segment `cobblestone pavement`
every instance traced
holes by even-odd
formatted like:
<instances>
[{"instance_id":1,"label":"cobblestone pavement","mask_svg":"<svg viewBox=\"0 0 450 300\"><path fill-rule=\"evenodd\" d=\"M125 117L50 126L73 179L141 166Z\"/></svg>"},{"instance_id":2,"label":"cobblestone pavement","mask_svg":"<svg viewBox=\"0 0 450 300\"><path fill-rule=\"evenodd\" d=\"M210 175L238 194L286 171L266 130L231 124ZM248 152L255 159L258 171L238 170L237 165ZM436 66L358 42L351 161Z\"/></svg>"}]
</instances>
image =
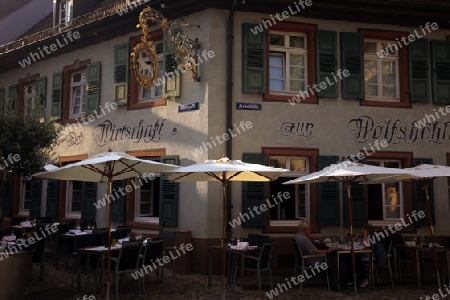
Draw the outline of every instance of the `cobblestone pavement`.
<instances>
[{"instance_id":1,"label":"cobblestone pavement","mask_svg":"<svg viewBox=\"0 0 450 300\"><path fill-rule=\"evenodd\" d=\"M129 275L125 275L120 282L119 289L119 300L144 299L179 299L198 300L223 299L221 296L224 290L222 276L213 276L212 288L208 289L207 276L198 274L182 275L176 274L176 278L172 278L171 270L166 270L165 275L166 281L165 286L157 282L155 276L148 276L146 283L146 292L138 296L138 282ZM419 299L438 293L437 284L432 284L432 274L426 278L430 281L425 282L425 288L419 289L416 285L413 274L407 278L410 282L397 285L393 290L389 283L389 278L380 273L380 284L373 289L367 288L362 289L355 295L352 289L348 288L342 291L328 291L324 284L304 284L302 292L297 286L273 298L281 300L304 299ZM80 292L71 287L72 274L70 270L55 269L52 264L46 264L44 284L38 282L39 269L37 264L33 266L32 280L26 291L26 300L43 299L48 300L103 299L99 292L95 293L93 283L86 282L86 276L82 276L82 288ZM226 286L226 299L252 300L271 299L266 293L270 291L267 281L263 287L263 292L256 289L256 276L247 277L249 287L243 292L233 286ZM274 284L283 283L285 278L281 277L274 277ZM110 299L114 299L114 291L112 287ZM91 282L94 277L91 275Z\"/></svg>"}]
</instances>

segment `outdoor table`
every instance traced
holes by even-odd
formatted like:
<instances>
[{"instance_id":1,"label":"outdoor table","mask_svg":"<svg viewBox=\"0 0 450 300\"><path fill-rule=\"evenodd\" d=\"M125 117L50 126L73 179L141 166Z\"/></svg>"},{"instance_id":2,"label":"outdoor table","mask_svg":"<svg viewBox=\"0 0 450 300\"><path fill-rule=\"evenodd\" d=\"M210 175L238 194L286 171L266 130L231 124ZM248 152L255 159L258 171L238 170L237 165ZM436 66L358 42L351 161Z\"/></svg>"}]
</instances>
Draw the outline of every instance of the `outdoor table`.
<instances>
[{"instance_id":1,"label":"outdoor table","mask_svg":"<svg viewBox=\"0 0 450 300\"><path fill-rule=\"evenodd\" d=\"M396 274L398 274L398 250L402 249L412 251L414 251L415 255L416 264L417 280L418 287L421 288L421 283L422 279L421 276L421 272L420 255L433 251L433 248L427 247L413 246L402 244L394 245L394 265ZM447 270L449 270L450 265L449 258L449 254L445 246L435 246L434 248L436 252L440 252L445 254L446 261L447 265ZM438 283L441 281L437 278Z\"/></svg>"},{"instance_id":2,"label":"outdoor table","mask_svg":"<svg viewBox=\"0 0 450 300\"><path fill-rule=\"evenodd\" d=\"M213 251L216 250L222 250L221 253L224 250L229 254L235 254L239 256L240 256L241 276L241 288L243 289L244 276L245 272L244 273L245 258L246 254L251 252L256 251L261 249L261 247L253 246L246 247L241 249L240 247L239 249L234 247L232 248L228 246L226 246L225 250L221 245L216 245L211 247L209 263L208 285L208 288L211 288L212 280L212 273Z\"/></svg>"},{"instance_id":3,"label":"outdoor table","mask_svg":"<svg viewBox=\"0 0 450 300\"><path fill-rule=\"evenodd\" d=\"M354 251L355 255L362 254L368 254L369 256L369 269L370 277L369 284L372 289L373 289L373 253L371 249L369 248L364 248L362 249L354 249ZM336 262L337 260L337 283L338 289L340 292L340 257L345 254L351 254L351 250L350 247L343 247L341 246L335 251L337 256ZM355 284L355 293L357 288ZM351 279L353 283L353 278L351 278Z\"/></svg>"}]
</instances>

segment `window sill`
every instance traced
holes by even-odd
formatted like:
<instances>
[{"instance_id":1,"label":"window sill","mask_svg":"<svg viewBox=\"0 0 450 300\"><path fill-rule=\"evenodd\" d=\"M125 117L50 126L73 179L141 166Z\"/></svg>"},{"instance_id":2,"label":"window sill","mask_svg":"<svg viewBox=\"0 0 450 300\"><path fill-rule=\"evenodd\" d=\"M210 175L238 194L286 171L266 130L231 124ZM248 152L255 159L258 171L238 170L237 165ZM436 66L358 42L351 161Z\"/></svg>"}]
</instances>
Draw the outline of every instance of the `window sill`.
<instances>
[{"instance_id":1,"label":"window sill","mask_svg":"<svg viewBox=\"0 0 450 300\"><path fill-rule=\"evenodd\" d=\"M152 230L156 230L158 231L162 229L162 227L158 224L160 223L150 222L135 221L131 221L126 223L126 225L131 226L134 228L147 229Z\"/></svg>"},{"instance_id":2,"label":"window sill","mask_svg":"<svg viewBox=\"0 0 450 300\"><path fill-rule=\"evenodd\" d=\"M383 107L402 108L411 108L411 104L408 100L408 102L404 101L396 102L380 101L372 100L361 100L360 103L361 106L370 106Z\"/></svg>"},{"instance_id":3,"label":"window sill","mask_svg":"<svg viewBox=\"0 0 450 300\"><path fill-rule=\"evenodd\" d=\"M292 103L297 104L303 104L301 103L308 104L318 104L318 98L314 96L312 97L305 98L298 102L296 102L295 98L300 96L299 95L299 94L286 95L282 95L268 94L267 93L263 95L263 101L268 102L284 102L289 103L293 105ZM291 102L288 101L291 100Z\"/></svg>"},{"instance_id":4,"label":"window sill","mask_svg":"<svg viewBox=\"0 0 450 300\"><path fill-rule=\"evenodd\" d=\"M130 110L146 108L152 107L163 106L167 106L167 100L166 98L162 98L157 100L151 101L134 102L130 102L128 109Z\"/></svg>"}]
</instances>

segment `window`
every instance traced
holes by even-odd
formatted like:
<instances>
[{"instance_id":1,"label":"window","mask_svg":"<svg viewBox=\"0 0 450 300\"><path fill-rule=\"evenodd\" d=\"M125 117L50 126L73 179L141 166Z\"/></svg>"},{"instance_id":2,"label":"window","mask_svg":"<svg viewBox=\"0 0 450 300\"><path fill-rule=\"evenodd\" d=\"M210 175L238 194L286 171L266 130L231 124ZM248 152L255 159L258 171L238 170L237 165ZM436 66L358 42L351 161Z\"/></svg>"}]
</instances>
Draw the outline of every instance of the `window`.
<instances>
[{"instance_id":1,"label":"window","mask_svg":"<svg viewBox=\"0 0 450 300\"><path fill-rule=\"evenodd\" d=\"M71 83L71 90L70 111L70 117L72 118L84 115L86 111L86 70L78 72L72 74Z\"/></svg>"},{"instance_id":2,"label":"window","mask_svg":"<svg viewBox=\"0 0 450 300\"><path fill-rule=\"evenodd\" d=\"M399 102L399 89L398 52L389 41L381 41L366 39L364 42L364 71L365 93L366 100L389 101ZM383 51L389 55L378 55Z\"/></svg>"},{"instance_id":3,"label":"window","mask_svg":"<svg viewBox=\"0 0 450 300\"><path fill-rule=\"evenodd\" d=\"M356 97L362 105L396 107L410 107L409 79L408 52L406 46L400 42L403 38L409 36L408 32L385 31L380 31L368 29L361 29L358 34L354 33L352 37L345 34L343 36L353 39L358 39L362 46L361 52L363 64L360 68L354 68L356 62L360 58L350 52L357 50L351 46L360 45L354 40L341 40L341 45L347 45L345 50L341 49L344 58L343 67L349 69L350 74L357 76L358 72L361 76L361 82L364 87L357 88L359 81L354 81L352 77L347 78L347 84L343 81L344 94L349 93L346 98L353 98L348 96L358 90Z\"/></svg>"},{"instance_id":4,"label":"window","mask_svg":"<svg viewBox=\"0 0 450 300\"><path fill-rule=\"evenodd\" d=\"M306 35L301 33L291 32L287 33L275 31L271 31L269 35L270 52L269 57L269 87L272 94L277 92L284 93L297 93L305 90L308 84L307 77L307 46Z\"/></svg>"},{"instance_id":5,"label":"window","mask_svg":"<svg viewBox=\"0 0 450 300\"><path fill-rule=\"evenodd\" d=\"M24 91L24 111L27 113L31 113L33 109L36 105L36 93L35 84L28 84L30 85L26 85L23 87Z\"/></svg>"},{"instance_id":6,"label":"window","mask_svg":"<svg viewBox=\"0 0 450 300\"><path fill-rule=\"evenodd\" d=\"M81 216L82 204L83 186L83 182L81 181L68 181L67 192L67 196L66 217L75 217L80 218Z\"/></svg>"},{"instance_id":7,"label":"window","mask_svg":"<svg viewBox=\"0 0 450 300\"><path fill-rule=\"evenodd\" d=\"M20 184L20 203L19 214L24 215L25 215L29 214L31 207L31 178L29 177L21 177Z\"/></svg>"},{"instance_id":8,"label":"window","mask_svg":"<svg viewBox=\"0 0 450 300\"><path fill-rule=\"evenodd\" d=\"M158 85L149 88L145 88L139 85L139 97L138 102L149 102L157 100L163 97L163 86L158 80ZM159 70L159 78L164 74L163 63L164 63L163 58L163 42L159 42L152 45L156 53L158 58ZM143 56L146 55L142 52L139 53ZM143 61L147 57L142 57Z\"/></svg>"},{"instance_id":9,"label":"window","mask_svg":"<svg viewBox=\"0 0 450 300\"><path fill-rule=\"evenodd\" d=\"M368 220L385 220L400 219L403 215L404 208L403 205L403 182L396 182L394 183L372 184L367 185L368 209ZM402 168L400 160L368 160L366 164L377 166L392 168Z\"/></svg>"},{"instance_id":10,"label":"window","mask_svg":"<svg viewBox=\"0 0 450 300\"><path fill-rule=\"evenodd\" d=\"M150 178L142 177L136 179L136 184L139 183L140 188L136 189L135 196L135 220L137 221L152 222L159 223L159 175L153 180L148 179Z\"/></svg>"},{"instance_id":11,"label":"window","mask_svg":"<svg viewBox=\"0 0 450 300\"><path fill-rule=\"evenodd\" d=\"M278 204L276 204L274 199L268 198L273 201L270 210L270 221L281 221L279 222L271 222L272 225L277 224L288 223L297 224L300 219L310 220L310 202L309 185L283 185L282 183L299 177L309 173L309 161L307 157L277 156L270 156L270 166L289 169L291 171L276 180L270 183L270 194L276 196L277 196L279 192L283 193L288 192L291 198L284 200Z\"/></svg>"},{"instance_id":12,"label":"window","mask_svg":"<svg viewBox=\"0 0 450 300\"><path fill-rule=\"evenodd\" d=\"M70 25L71 17L72 14L71 9L72 9L71 4L71 0L61 0L60 4L59 5L59 24L61 28L63 28Z\"/></svg>"}]
</instances>

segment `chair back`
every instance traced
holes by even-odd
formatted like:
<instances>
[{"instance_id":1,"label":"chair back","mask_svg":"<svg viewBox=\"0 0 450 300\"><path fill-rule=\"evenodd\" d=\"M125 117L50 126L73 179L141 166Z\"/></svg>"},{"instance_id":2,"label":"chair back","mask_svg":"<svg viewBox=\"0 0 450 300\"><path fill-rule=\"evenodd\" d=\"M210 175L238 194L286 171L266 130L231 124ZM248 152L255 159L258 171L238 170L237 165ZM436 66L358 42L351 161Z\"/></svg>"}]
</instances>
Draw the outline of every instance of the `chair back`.
<instances>
[{"instance_id":1,"label":"chair back","mask_svg":"<svg viewBox=\"0 0 450 300\"><path fill-rule=\"evenodd\" d=\"M266 235L249 233L247 239L249 246L256 246L261 247L264 243L265 242L269 242L270 240L270 236Z\"/></svg>"},{"instance_id":2,"label":"chair back","mask_svg":"<svg viewBox=\"0 0 450 300\"><path fill-rule=\"evenodd\" d=\"M295 258L295 263L296 265L300 265L302 261L303 257L303 255L300 247L298 243L295 239L292 239L291 242L293 246L294 250Z\"/></svg>"},{"instance_id":3,"label":"chair back","mask_svg":"<svg viewBox=\"0 0 450 300\"><path fill-rule=\"evenodd\" d=\"M161 238L165 239L167 248L168 247L173 247L175 244L176 232L172 231L160 231L158 237Z\"/></svg>"},{"instance_id":4,"label":"chair back","mask_svg":"<svg viewBox=\"0 0 450 300\"><path fill-rule=\"evenodd\" d=\"M144 255L144 263L145 265L149 265L157 261L158 258L162 259L164 255L164 251L166 243L165 239L148 239Z\"/></svg>"},{"instance_id":5,"label":"chair back","mask_svg":"<svg viewBox=\"0 0 450 300\"><path fill-rule=\"evenodd\" d=\"M264 242L260 254L260 269L262 269L270 267L271 260L272 256L272 252L274 244L273 242Z\"/></svg>"},{"instance_id":6,"label":"chair back","mask_svg":"<svg viewBox=\"0 0 450 300\"><path fill-rule=\"evenodd\" d=\"M74 228L75 224L75 222L73 221L68 221L66 222L60 222L60 224L58 226L58 234L67 233L69 230Z\"/></svg>"},{"instance_id":7,"label":"chair back","mask_svg":"<svg viewBox=\"0 0 450 300\"><path fill-rule=\"evenodd\" d=\"M123 242L118 258L118 270L137 269L139 265L140 257L143 241L137 241Z\"/></svg>"},{"instance_id":8,"label":"chair back","mask_svg":"<svg viewBox=\"0 0 450 300\"><path fill-rule=\"evenodd\" d=\"M46 239L44 238L36 242L34 247L35 251L32 259L32 263L40 263L44 261Z\"/></svg>"}]
</instances>

